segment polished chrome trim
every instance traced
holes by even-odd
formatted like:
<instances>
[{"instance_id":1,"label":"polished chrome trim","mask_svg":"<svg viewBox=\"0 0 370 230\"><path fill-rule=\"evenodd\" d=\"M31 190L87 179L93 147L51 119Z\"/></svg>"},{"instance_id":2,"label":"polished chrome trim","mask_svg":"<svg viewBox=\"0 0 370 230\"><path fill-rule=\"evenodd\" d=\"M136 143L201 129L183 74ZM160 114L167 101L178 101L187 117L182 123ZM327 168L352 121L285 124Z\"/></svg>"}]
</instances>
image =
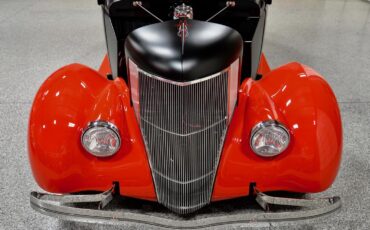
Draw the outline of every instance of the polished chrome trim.
<instances>
[{"instance_id":1,"label":"polished chrome trim","mask_svg":"<svg viewBox=\"0 0 370 230\"><path fill-rule=\"evenodd\" d=\"M225 7L220 10L208 19L205 21L208 22L210 21L214 18L230 7L232 8L235 7L236 4L235 1L226 1L226 3Z\"/></svg>"},{"instance_id":2,"label":"polished chrome trim","mask_svg":"<svg viewBox=\"0 0 370 230\"><path fill-rule=\"evenodd\" d=\"M164 132L178 136L184 137L192 135L203 132L220 124L229 118L227 118L226 116L226 118L212 124L204 128L190 133L184 134L182 134L174 132L169 131L162 128L150 122L143 118L141 118L141 120L150 125Z\"/></svg>"},{"instance_id":3,"label":"polished chrome trim","mask_svg":"<svg viewBox=\"0 0 370 230\"><path fill-rule=\"evenodd\" d=\"M149 10L143 6L142 7L142 2L140 1L133 1L132 4L134 7L138 7L142 9L144 11L150 15L154 18L158 20L159 22L163 22L163 20L161 19Z\"/></svg>"},{"instance_id":4,"label":"polished chrome trim","mask_svg":"<svg viewBox=\"0 0 370 230\"><path fill-rule=\"evenodd\" d=\"M221 74L225 72L229 72L230 67L228 67L223 70L219 72L203 78L191 81L183 82L175 81L167 79L154 75L143 70L138 66L137 65L138 71L138 72L143 74L147 76L163 82L168 83L179 86L187 86L200 83L211 79L217 77Z\"/></svg>"},{"instance_id":5,"label":"polished chrome trim","mask_svg":"<svg viewBox=\"0 0 370 230\"><path fill-rule=\"evenodd\" d=\"M341 208L342 202L339 196L310 199L298 199L275 197L269 196L256 190L256 201L264 210L268 209L269 205L279 205L295 207L302 207L293 211L288 211L281 209L285 211L269 212L263 212L257 211L245 213L235 212L237 213L225 213L222 215L201 215L195 218L186 218L176 219L169 217L162 217L149 212L136 212L128 209L122 209L118 211L102 210L105 206L101 206L100 209L72 207L65 204L65 200L75 203L82 202L89 204L93 204L97 202L106 204L106 200L112 198L112 191L109 190L103 193L95 195L61 195L47 194L36 192L31 192L30 197L30 204L33 209L42 214L64 220L94 223L119 225L127 222L145 224L154 227L159 227L173 229L198 229L211 228L217 226L235 224L242 224L248 226L248 223L255 227L255 223L269 223L279 221L288 221L299 220L316 217L331 213ZM80 196L76 199L72 196Z\"/></svg>"},{"instance_id":6,"label":"polished chrome trim","mask_svg":"<svg viewBox=\"0 0 370 230\"><path fill-rule=\"evenodd\" d=\"M119 133L119 129L112 123L106 121L98 120L99 121L94 121L89 123L87 126L82 132L81 139L80 137L81 144L86 151L91 154L97 157L101 157L103 158L112 156L118 152L121 147L121 138ZM118 146L117 151L116 151L113 153L108 155L104 155L93 153L88 150L83 143L83 138L86 132L91 129L98 127L102 127L107 128L114 132L118 138Z\"/></svg>"},{"instance_id":7,"label":"polished chrome trim","mask_svg":"<svg viewBox=\"0 0 370 230\"><path fill-rule=\"evenodd\" d=\"M231 71L231 66L224 71L199 80L185 83L169 81L142 71L135 65L129 78L135 83L135 87L131 87L131 94L137 98L133 104L137 114L151 169L158 201L165 206L173 211L183 214L192 212L211 202L214 182L229 122L229 115L234 107L230 105L230 83L229 79L231 72L236 74L240 72ZM217 95L217 101L204 95L213 94L215 88L219 88ZM188 120L196 118L199 123L199 127L192 127ZM180 105L185 97L190 103ZM191 145L201 137L202 143ZM237 90L233 90L235 97L237 96ZM180 147L185 143L187 147ZM189 115L185 114L187 110ZM197 159L197 162L191 161ZM139 70L137 75L136 70Z\"/></svg>"},{"instance_id":8,"label":"polished chrome trim","mask_svg":"<svg viewBox=\"0 0 370 230\"><path fill-rule=\"evenodd\" d=\"M188 181L182 181L171 179L171 178L167 176L162 173L161 174L158 170L152 169L152 171L166 179L172 182L174 182L178 184L188 184L198 181L207 177L213 174L215 172L213 171L212 171L202 176L192 180Z\"/></svg>"},{"instance_id":9,"label":"polished chrome trim","mask_svg":"<svg viewBox=\"0 0 370 230\"><path fill-rule=\"evenodd\" d=\"M275 120L268 120L259 123L254 126L251 132L250 139L250 146L253 151L253 152L262 157L273 157L278 155L285 151L288 147L290 143L291 137L289 130L281 123ZM279 153L274 154L270 155L263 155L258 152L254 147L252 143L252 140L255 134L262 129L267 127L271 127L272 126L277 127L283 129L281 130L285 131L288 136L288 140L289 142L287 146Z\"/></svg>"},{"instance_id":10,"label":"polished chrome trim","mask_svg":"<svg viewBox=\"0 0 370 230\"><path fill-rule=\"evenodd\" d=\"M192 7L187 5L184 3L181 5L176 6L174 10L173 17L174 20L181 19L193 19L193 9Z\"/></svg>"}]
</instances>

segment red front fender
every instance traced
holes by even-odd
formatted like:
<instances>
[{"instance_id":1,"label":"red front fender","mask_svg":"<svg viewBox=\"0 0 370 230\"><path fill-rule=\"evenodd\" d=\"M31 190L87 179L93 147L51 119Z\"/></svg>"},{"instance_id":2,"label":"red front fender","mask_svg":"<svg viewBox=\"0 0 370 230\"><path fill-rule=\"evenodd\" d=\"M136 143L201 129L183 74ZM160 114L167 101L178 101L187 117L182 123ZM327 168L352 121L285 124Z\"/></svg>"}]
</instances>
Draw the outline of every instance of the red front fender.
<instances>
[{"instance_id":1,"label":"red front fender","mask_svg":"<svg viewBox=\"0 0 370 230\"><path fill-rule=\"evenodd\" d=\"M35 179L42 188L50 192L61 193L69 193L83 191L105 191L111 187L114 180L120 182L121 187L120 191L122 195L144 199L155 200L156 198L149 165L139 129L133 111L130 106L128 89L121 78L111 82L94 70L78 64L73 64L59 70L50 76L37 93L32 109L29 124L28 143L30 163ZM103 159L92 156L83 149L80 143L81 133L88 123L97 120L103 120L111 122L119 128L122 139L122 147L116 155Z\"/></svg>"},{"instance_id":2,"label":"red front fender","mask_svg":"<svg viewBox=\"0 0 370 230\"><path fill-rule=\"evenodd\" d=\"M214 187L213 200L245 196L249 194L249 184L254 182L261 191L273 191L280 190L296 192L319 192L325 190L333 183L339 168L342 149L342 129L339 109L335 96L330 88L320 75L309 68L298 63L290 63L266 74L262 80L256 81L249 79L244 82L239 93L239 102L227 135ZM249 145L250 133L256 123L270 119L275 119L285 124L291 133L291 144L285 152L275 158L262 158L253 153Z\"/></svg>"}]
</instances>

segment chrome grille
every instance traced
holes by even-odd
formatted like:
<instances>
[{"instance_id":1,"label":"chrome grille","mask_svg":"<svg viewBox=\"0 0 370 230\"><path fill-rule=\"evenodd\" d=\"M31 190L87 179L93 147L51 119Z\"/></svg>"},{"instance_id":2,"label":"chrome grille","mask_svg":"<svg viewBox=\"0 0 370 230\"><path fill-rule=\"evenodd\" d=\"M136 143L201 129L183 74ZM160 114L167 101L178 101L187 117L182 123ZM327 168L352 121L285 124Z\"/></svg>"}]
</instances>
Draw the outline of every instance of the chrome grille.
<instances>
[{"instance_id":1,"label":"chrome grille","mask_svg":"<svg viewBox=\"0 0 370 230\"><path fill-rule=\"evenodd\" d=\"M229 87L228 70L196 82L184 83L168 81L149 74L137 68L137 74L130 74L130 80L135 88L131 87L134 106L148 154L157 195L158 201L170 209L181 214L189 213L201 208L210 202L215 175L227 128L229 115L229 99L228 95Z\"/></svg>"}]
</instances>

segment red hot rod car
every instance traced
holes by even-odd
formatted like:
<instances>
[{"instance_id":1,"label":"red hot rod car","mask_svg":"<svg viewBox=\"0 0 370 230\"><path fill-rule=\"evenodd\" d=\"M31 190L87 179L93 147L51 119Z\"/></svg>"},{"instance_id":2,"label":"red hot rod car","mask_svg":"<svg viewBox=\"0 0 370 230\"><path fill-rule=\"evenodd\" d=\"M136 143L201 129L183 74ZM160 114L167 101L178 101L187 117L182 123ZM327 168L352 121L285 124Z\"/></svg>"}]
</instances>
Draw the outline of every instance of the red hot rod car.
<instances>
[{"instance_id":1,"label":"red hot rod car","mask_svg":"<svg viewBox=\"0 0 370 230\"><path fill-rule=\"evenodd\" d=\"M323 199L296 199L267 196L265 192L282 191L301 193L318 193L330 187L338 173L342 149L342 130L340 114L335 96L323 77L312 69L299 63L290 63L271 70L262 52L268 0L203 1L197 0L159 0L153 1L101 0L108 52L98 71L79 64L68 65L56 71L42 85L35 98L30 117L28 139L29 157L34 176L39 186L51 194L31 192L31 207L46 214L79 219L129 220L146 222L142 215L72 207L65 203L100 202L100 208L104 208L115 195L157 202L180 215L192 213L213 202L251 195L255 195L258 203L266 209L269 204L302 206L309 210L248 216L232 216L227 219L237 221L291 219L317 215L334 210L341 205L338 197ZM153 221L158 225L198 227L213 223L228 222L223 219L217 218L185 223ZM80 194L88 191L103 192L94 194Z\"/></svg>"}]
</instances>

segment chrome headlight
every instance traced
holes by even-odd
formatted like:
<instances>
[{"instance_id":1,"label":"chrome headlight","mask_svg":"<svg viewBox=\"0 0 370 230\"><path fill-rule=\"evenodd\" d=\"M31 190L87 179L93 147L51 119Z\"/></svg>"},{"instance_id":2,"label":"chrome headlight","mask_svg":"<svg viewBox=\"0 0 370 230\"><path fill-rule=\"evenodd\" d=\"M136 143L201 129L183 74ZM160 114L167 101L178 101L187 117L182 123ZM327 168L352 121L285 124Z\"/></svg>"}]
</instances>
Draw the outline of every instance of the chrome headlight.
<instances>
[{"instance_id":1,"label":"chrome headlight","mask_svg":"<svg viewBox=\"0 0 370 230\"><path fill-rule=\"evenodd\" d=\"M113 155L119 150L121 143L121 139L118 130L116 126L108 122L101 121L97 121L89 124L87 128L83 132L81 139L82 145L86 151L95 156L100 157L108 157Z\"/></svg>"},{"instance_id":2,"label":"chrome headlight","mask_svg":"<svg viewBox=\"0 0 370 230\"><path fill-rule=\"evenodd\" d=\"M290 135L288 131L285 126L276 121L268 121L262 122L256 125L252 130L250 142L251 147L254 152L258 155L264 157L272 157L278 155L284 151L288 146L290 142Z\"/></svg>"}]
</instances>

